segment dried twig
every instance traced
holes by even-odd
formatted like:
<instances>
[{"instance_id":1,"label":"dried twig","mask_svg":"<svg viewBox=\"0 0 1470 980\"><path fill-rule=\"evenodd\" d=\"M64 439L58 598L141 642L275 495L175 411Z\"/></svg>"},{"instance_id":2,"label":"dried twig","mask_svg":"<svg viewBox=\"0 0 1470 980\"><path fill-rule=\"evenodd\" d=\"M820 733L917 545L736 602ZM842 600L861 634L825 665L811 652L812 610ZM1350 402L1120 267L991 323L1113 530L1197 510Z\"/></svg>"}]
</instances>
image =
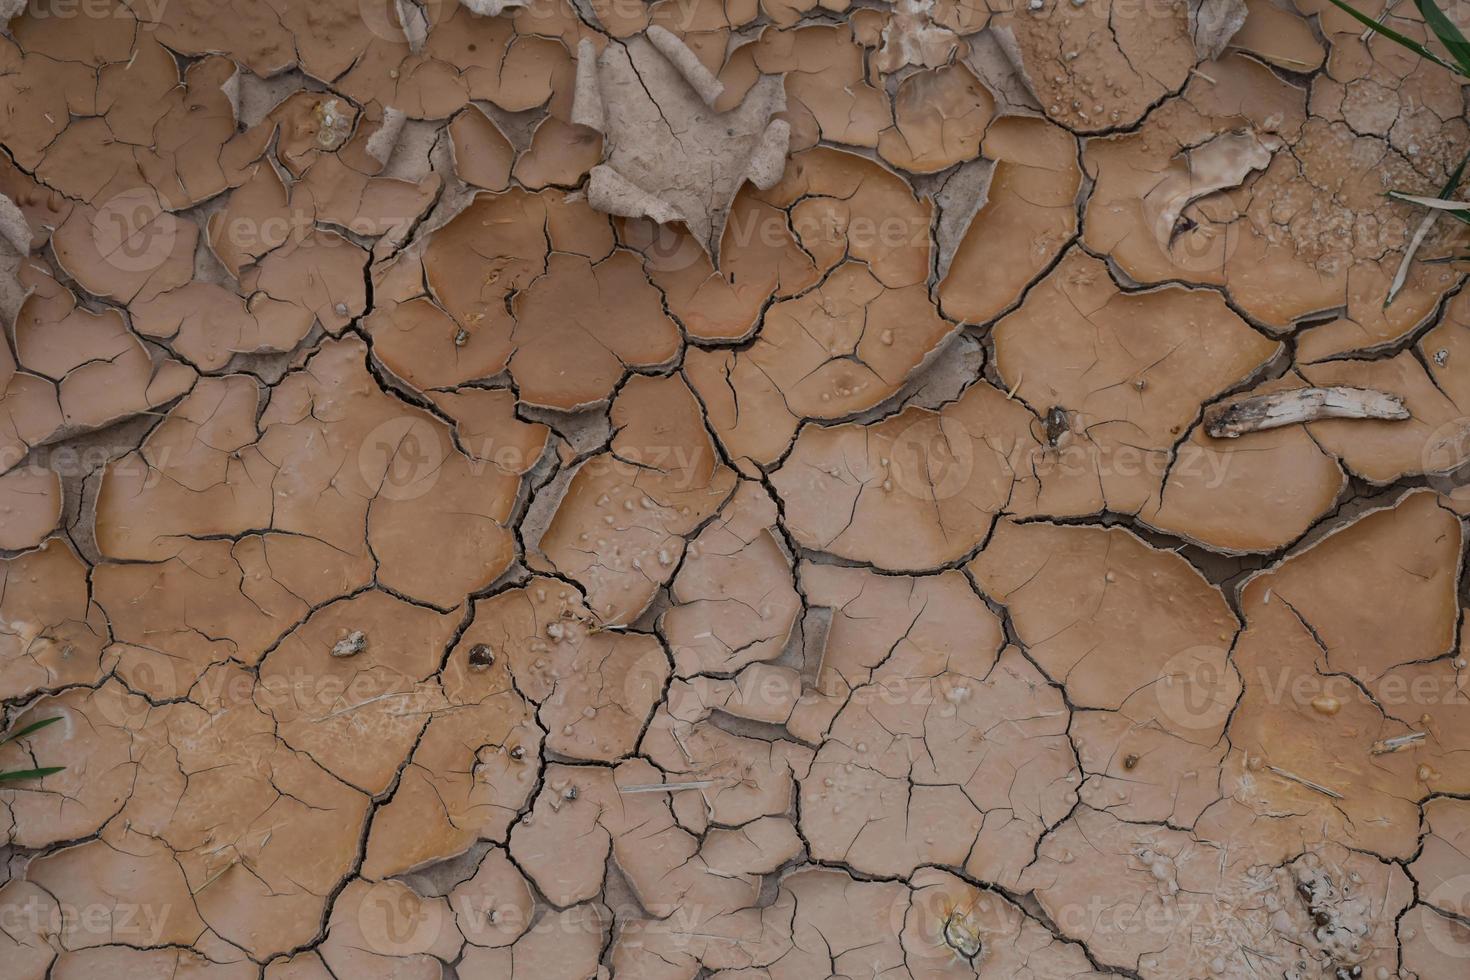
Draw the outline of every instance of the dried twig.
<instances>
[{"instance_id":1,"label":"dried twig","mask_svg":"<svg viewBox=\"0 0 1470 980\"><path fill-rule=\"evenodd\" d=\"M1267 766L1268 770L1284 779L1294 782L1334 799L1339 800L1344 799L1343 795L1325 786L1275 766Z\"/></svg>"},{"instance_id":2,"label":"dried twig","mask_svg":"<svg viewBox=\"0 0 1470 980\"><path fill-rule=\"evenodd\" d=\"M1411 417L1400 396L1375 390L1337 386L1321 388L1302 388L1251 397L1230 403L1211 407L1205 414L1204 420L1208 434L1216 438L1235 438L1245 433L1323 419L1341 418L1403 420Z\"/></svg>"}]
</instances>

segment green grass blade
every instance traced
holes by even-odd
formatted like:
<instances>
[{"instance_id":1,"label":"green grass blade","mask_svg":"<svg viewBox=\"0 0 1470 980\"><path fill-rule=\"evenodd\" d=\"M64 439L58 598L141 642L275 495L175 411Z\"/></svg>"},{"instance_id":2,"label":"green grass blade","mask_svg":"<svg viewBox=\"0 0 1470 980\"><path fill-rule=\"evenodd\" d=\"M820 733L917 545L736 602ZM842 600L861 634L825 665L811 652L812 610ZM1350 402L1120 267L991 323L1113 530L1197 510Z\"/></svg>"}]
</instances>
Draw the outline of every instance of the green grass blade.
<instances>
[{"instance_id":1,"label":"green grass blade","mask_svg":"<svg viewBox=\"0 0 1470 980\"><path fill-rule=\"evenodd\" d=\"M1433 197L1411 195L1396 191L1391 191L1387 194L1394 200L1448 212L1463 212L1470 211L1470 202L1445 199Z\"/></svg>"},{"instance_id":2,"label":"green grass blade","mask_svg":"<svg viewBox=\"0 0 1470 980\"><path fill-rule=\"evenodd\" d=\"M1343 0L1329 0L1335 5L1366 26L1371 30L1382 35L1419 55L1424 58L1442 66L1449 70L1462 75L1466 74L1465 70L1442 59L1423 45L1395 31L1354 8Z\"/></svg>"},{"instance_id":3,"label":"green grass blade","mask_svg":"<svg viewBox=\"0 0 1470 980\"><path fill-rule=\"evenodd\" d=\"M41 778L63 771L66 767L44 767L27 770L19 770L0 772L0 783Z\"/></svg>"},{"instance_id":4,"label":"green grass blade","mask_svg":"<svg viewBox=\"0 0 1470 980\"><path fill-rule=\"evenodd\" d=\"M1433 0L1416 0L1417 5L1426 23L1458 64L1461 74L1470 75L1470 44L1454 23L1447 17Z\"/></svg>"},{"instance_id":5,"label":"green grass blade","mask_svg":"<svg viewBox=\"0 0 1470 980\"><path fill-rule=\"evenodd\" d=\"M0 739L0 745L29 735L52 724L62 720L62 716L56 716L44 719L29 725L22 729Z\"/></svg>"}]
</instances>

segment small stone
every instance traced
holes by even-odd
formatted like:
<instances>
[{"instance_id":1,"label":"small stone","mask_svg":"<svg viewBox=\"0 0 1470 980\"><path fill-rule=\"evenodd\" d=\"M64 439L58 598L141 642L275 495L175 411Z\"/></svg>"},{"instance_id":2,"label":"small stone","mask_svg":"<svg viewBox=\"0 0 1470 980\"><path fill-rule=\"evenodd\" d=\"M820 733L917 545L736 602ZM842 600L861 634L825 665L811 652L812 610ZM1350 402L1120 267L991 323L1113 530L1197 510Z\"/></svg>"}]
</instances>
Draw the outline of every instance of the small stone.
<instances>
[{"instance_id":1,"label":"small stone","mask_svg":"<svg viewBox=\"0 0 1470 980\"><path fill-rule=\"evenodd\" d=\"M331 656L340 658L354 656L362 652L366 646L366 636L361 630L354 630L334 644L331 651Z\"/></svg>"},{"instance_id":2,"label":"small stone","mask_svg":"<svg viewBox=\"0 0 1470 980\"><path fill-rule=\"evenodd\" d=\"M1329 716L1337 714L1341 708L1341 702L1336 698L1329 695L1320 695L1312 700L1311 705L1315 711L1321 714Z\"/></svg>"},{"instance_id":3,"label":"small stone","mask_svg":"<svg viewBox=\"0 0 1470 980\"><path fill-rule=\"evenodd\" d=\"M478 671L487 669L494 664L494 655L486 644L473 644L468 653L468 664L470 668Z\"/></svg>"}]
</instances>

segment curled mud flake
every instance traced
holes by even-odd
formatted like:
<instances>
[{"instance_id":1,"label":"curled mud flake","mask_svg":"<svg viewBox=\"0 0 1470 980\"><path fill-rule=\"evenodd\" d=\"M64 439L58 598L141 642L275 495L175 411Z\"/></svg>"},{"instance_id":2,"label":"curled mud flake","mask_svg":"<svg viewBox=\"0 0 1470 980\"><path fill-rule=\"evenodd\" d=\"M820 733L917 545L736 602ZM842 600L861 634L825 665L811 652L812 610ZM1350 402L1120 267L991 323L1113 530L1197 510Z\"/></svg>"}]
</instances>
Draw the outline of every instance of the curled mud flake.
<instances>
[{"instance_id":1,"label":"curled mud flake","mask_svg":"<svg viewBox=\"0 0 1470 980\"><path fill-rule=\"evenodd\" d=\"M99 679L101 654L106 638L106 619L98 605L89 600L86 565L65 540L54 537L36 551L0 561L0 690L6 699L19 699L43 690L53 690L71 685L96 683Z\"/></svg>"},{"instance_id":2,"label":"curled mud flake","mask_svg":"<svg viewBox=\"0 0 1470 980\"><path fill-rule=\"evenodd\" d=\"M1151 526L1228 553L1271 552L1297 540L1313 523L1332 508L1347 480L1347 473L1334 455L1323 448L1325 441L1302 425L1254 433L1248 440L1223 440L1209 437L1202 426L1196 426L1177 447L1156 500L1149 500L1140 513L1141 519ZM1267 394L1301 385L1290 377L1261 385L1253 391Z\"/></svg>"},{"instance_id":3,"label":"curled mud flake","mask_svg":"<svg viewBox=\"0 0 1470 980\"><path fill-rule=\"evenodd\" d=\"M74 293L38 271L26 281L34 289L19 310L14 329L16 363L22 371L8 378L5 402L16 396L17 434L28 443L47 441L64 432L100 428L179 398L197 380L194 371L179 362L152 352L131 333L121 313L111 308L97 314L79 305ZM51 390L50 411L27 404L31 389ZM44 429L48 414L56 429ZM9 358L8 349L0 357Z\"/></svg>"},{"instance_id":4,"label":"curled mud flake","mask_svg":"<svg viewBox=\"0 0 1470 980\"><path fill-rule=\"evenodd\" d=\"M933 173L978 155L982 140L995 113L995 100L964 64L954 64L910 75L901 82L894 100L895 126L879 135L878 153L896 168L916 173Z\"/></svg>"},{"instance_id":5,"label":"curled mud flake","mask_svg":"<svg viewBox=\"0 0 1470 980\"><path fill-rule=\"evenodd\" d=\"M21 466L0 475L0 549L18 551L36 547L59 526L62 514L62 484L58 473L38 466Z\"/></svg>"},{"instance_id":6,"label":"curled mud flake","mask_svg":"<svg viewBox=\"0 0 1470 980\"><path fill-rule=\"evenodd\" d=\"M584 104L573 107L572 118L594 124L601 114L606 151L604 161L593 169L587 192L590 203L598 210L628 217L646 217L660 224L681 221L718 267L720 243L735 195L748 177L766 183L779 179L781 168L763 159L768 153L785 161L784 125L771 119L787 105L780 77L762 76L731 111L711 110L723 88L684 43L662 27L652 26L642 37L606 46L599 55L589 39L582 41L578 53L579 79L590 74L582 65L595 59L596 99L603 109L599 114L588 104L594 86L579 83Z\"/></svg>"},{"instance_id":7,"label":"curled mud flake","mask_svg":"<svg viewBox=\"0 0 1470 980\"><path fill-rule=\"evenodd\" d=\"M802 815L814 858L841 861L874 875L908 875L921 864L962 865L974 876L1013 885L1019 878L1033 844L1075 804L1077 775L1065 732L1069 715L1062 697L1018 651L1010 648L994 660L990 651L941 663L919 651L900 648L837 716L802 785ZM934 676L930 691L959 683L972 685L972 694L956 705L936 696L915 693L912 703L896 703L890 693L905 686L904 678ZM946 746L944 753L925 751L929 744Z\"/></svg>"},{"instance_id":8,"label":"curled mud flake","mask_svg":"<svg viewBox=\"0 0 1470 980\"><path fill-rule=\"evenodd\" d=\"M1199 58L1206 61L1217 59L1246 22L1250 11L1250 5L1244 0L1188 0L1188 19L1189 31Z\"/></svg>"},{"instance_id":9,"label":"curled mud flake","mask_svg":"<svg viewBox=\"0 0 1470 980\"><path fill-rule=\"evenodd\" d=\"M1207 433L1214 438L1236 438L1246 433L1323 419L1343 418L1403 420L1410 417L1401 396L1376 390L1336 386L1324 388L1299 388L1213 406L1205 413L1204 422Z\"/></svg>"},{"instance_id":10,"label":"curled mud flake","mask_svg":"<svg viewBox=\"0 0 1470 980\"><path fill-rule=\"evenodd\" d=\"M633 253L621 250L596 265L577 255L551 254L546 273L514 300L512 308L517 323L509 338L514 348L509 367L522 401L570 412L608 399L627 367L650 367L669 363L681 347L678 327L662 310L659 293L645 277Z\"/></svg>"},{"instance_id":11,"label":"curled mud flake","mask_svg":"<svg viewBox=\"0 0 1470 980\"><path fill-rule=\"evenodd\" d=\"M536 706L521 695L513 678L514 654L508 647L497 658L486 643L461 641L441 674L442 702L436 698L419 714L429 720L400 779L392 800L378 811L369 835L364 873L372 878L398 875L458 856L479 840L504 841L511 824L535 791L542 735L536 719ZM486 634L472 625L466 637ZM476 617L492 613L481 607Z\"/></svg>"},{"instance_id":12,"label":"curled mud flake","mask_svg":"<svg viewBox=\"0 0 1470 980\"><path fill-rule=\"evenodd\" d=\"M1038 119L1002 119L993 124L986 134L981 153L996 163L978 196L972 196L968 209L960 202L943 204L945 220L953 209L960 214L956 246L942 260L938 297L945 314L970 323L987 322L1019 300L1025 287L1052 264L1077 231L1076 197L1083 177L1076 161L1076 141L1063 130ZM1016 227L1025 227L1026 248L1016 248L1010 237Z\"/></svg>"},{"instance_id":13,"label":"curled mud flake","mask_svg":"<svg viewBox=\"0 0 1470 980\"><path fill-rule=\"evenodd\" d=\"M1310 22L1289 8L1280 6L1270 0L1245 0L1245 21L1230 39L1230 46L1248 52L1269 63L1292 72L1305 73L1313 71L1323 64L1327 53L1323 43L1312 29Z\"/></svg>"},{"instance_id":14,"label":"curled mud flake","mask_svg":"<svg viewBox=\"0 0 1470 980\"><path fill-rule=\"evenodd\" d=\"M719 108L732 108L736 99L771 75L784 75L786 117L791 127L790 145L793 150L803 150L824 142L876 148L880 132L894 123L884 90L874 87L865 67L866 53L847 25L810 25L787 30L767 26L755 42L735 50L720 75L727 88Z\"/></svg>"},{"instance_id":15,"label":"curled mud flake","mask_svg":"<svg viewBox=\"0 0 1470 980\"><path fill-rule=\"evenodd\" d=\"M516 151L491 118L478 107L470 105L455 116L448 128L455 174L467 183L490 191L504 191L508 186Z\"/></svg>"},{"instance_id":16,"label":"curled mud flake","mask_svg":"<svg viewBox=\"0 0 1470 980\"><path fill-rule=\"evenodd\" d=\"M103 563L93 571L94 597L108 619L114 644L108 649L106 662L131 689L156 700L182 699L211 665L232 660L252 667L277 639L308 613L308 603L274 578L271 545L262 537L249 537L237 542L221 540L187 542L176 556L160 562Z\"/></svg>"},{"instance_id":17,"label":"curled mud flake","mask_svg":"<svg viewBox=\"0 0 1470 980\"><path fill-rule=\"evenodd\" d=\"M1464 783L1458 776L1449 776L1443 760L1464 741L1454 729L1443 727L1449 716L1443 695L1425 700L1425 691L1445 690L1450 702L1462 697L1452 665L1440 658L1453 647L1457 616L1453 595L1460 524L1425 491L1405 496L1394 508L1370 512L1246 584L1241 598L1247 625L1232 655L1246 686L1228 730L1233 751L1223 788L1253 813L1292 814L1280 829L1317 833L1384 855L1410 855L1418 848L1416 800L1425 793L1420 767L1428 767L1435 789ZM1411 732L1400 719L1423 716L1437 736L1398 752L1373 754L1374 743ZM1401 614L1390 624L1371 614L1374 605L1387 601ZM1262 771L1244 765L1247 756L1263 759Z\"/></svg>"},{"instance_id":18,"label":"curled mud flake","mask_svg":"<svg viewBox=\"0 0 1470 980\"><path fill-rule=\"evenodd\" d=\"M788 813L796 801L797 779L808 774L813 750L779 736L774 738L741 733L739 726L724 726L711 719L715 710L780 725L782 710L758 717L771 701L785 700L784 709L790 709L784 686L794 678L767 673L758 679L771 684L771 689L753 692L758 696L743 703L719 702L719 683L673 681L665 701L654 716L641 747L670 784L711 784L704 788L669 789L669 805L683 826L700 833L711 824L740 827L760 817L777 817ZM648 782L631 784L632 794L641 797L663 795L647 789Z\"/></svg>"},{"instance_id":19,"label":"curled mud flake","mask_svg":"<svg viewBox=\"0 0 1470 980\"><path fill-rule=\"evenodd\" d=\"M381 792L424 727L426 715L443 703L439 686L422 680L432 675L453 627L453 619L374 590L318 610L281 642L260 667L260 685L278 695L267 704L282 739L352 785ZM336 655L337 647L351 649L362 646L352 655ZM333 657L322 658L322 649L333 650Z\"/></svg>"},{"instance_id":20,"label":"curled mud flake","mask_svg":"<svg viewBox=\"0 0 1470 980\"><path fill-rule=\"evenodd\" d=\"M548 911L536 921L535 927L523 935L512 946L486 948L478 944L469 944L457 967L467 975L505 977L514 980L533 980L538 977L600 977L606 975L598 963L614 924L612 914L601 903L589 902L558 911Z\"/></svg>"},{"instance_id":21,"label":"curled mud flake","mask_svg":"<svg viewBox=\"0 0 1470 980\"><path fill-rule=\"evenodd\" d=\"M301 317L309 324L313 318L332 334L339 334L367 309L367 297L362 271L367 261L367 253L352 241L333 232L314 229L298 240L289 241L243 273L240 286L248 293L260 293L272 299L294 306Z\"/></svg>"},{"instance_id":22,"label":"curled mud flake","mask_svg":"<svg viewBox=\"0 0 1470 980\"><path fill-rule=\"evenodd\" d=\"M548 115L537 125L530 147L517 158L512 175L519 184L533 190L549 186L575 187L592 168L600 163L603 154L602 139L597 131L586 126L564 122L552 115Z\"/></svg>"},{"instance_id":23,"label":"curled mud flake","mask_svg":"<svg viewBox=\"0 0 1470 980\"><path fill-rule=\"evenodd\" d=\"M753 186L746 186L737 194L721 242L720 267L717 271L701 246L689 232L672 225L658 225L643 218L618 222L620 242L642 255L645 274L663 292L668 307L691 336L704 340L737 340L750 336L771 297L785 299L815 284L820 274L812 257L800 247L783 209L758 199Z\"/></svg>"},{"instance_id":24,"label":"curled mud flake","mask_svg":"<svg viewBox=\"0 0 1470 980\"><path fill-rule=\"evenodd\" d=\"M792 569L775 530L778 515L773 501L759 484L743 480L719 518L707 526L695 540L699 551L686 559L670 587L674 607L662 615L659 626L673 649L676 669L683 676L699 673L729 673L755 662L775 659L783 651L802 607L792 579Z\"/></svg>"},{"instance_id":25,"label":"curled mud flake","mask_svg":"<svg viewBox=\"0 0 1470 980\"><path fill-rule=\"evenodd\" d=\"M982 382L938 413L914 408L870 425L851 423L826 428L806 427L797 439L794 449L772 476L772 485L783 502L786 527L802 546L896 570L929 569L962 557L984 539L996 516L1007 505L1032 507L1038 490L1032 466L1042 449L1031 430L1036 417L998 390ZM875 533L881 527L899 532L881 544Z\"/></svg>"},{"instance_id":26,"label":"curled mud flake","mask_svg":"<svg viewBox=\"0 0 1470 980\"><path fill-rule=\"evenodd\" d=\"M166 343L173 352L202 371L221 371L239 354L283 353L294 349L311 329L313 318L293 305L259 293L247 299L220 285L195 280L147 300L134 302L129 306L133 328L141 335Z\"/></svg>"},{"instance_id":27,"label":"curled mud flake","mask_svg":"<svg viewBox=\"0 0 1470 980\"><path fill-rule=\"evenodd\" d=\"M465 943L457 927L454 914L447 897L424 897L400 881L369 882L361 879L352 881L337 898L327 925L326 938L316 951L333 976L371 976L386 973L409 980L428 980L441 970L441 962L456 960Z\"/></svg>"},{"instance_id":28,"label":"curled mud flake","mask_svg":"<svg viewBox=\"0 0 1470 980\"><path fill-rule=\"evenodd\" d=\"M891 14L882 23L878 38L863 41L864 45L880 47L873 59L873 67L884 74L890 74L911 65L934 69L948 64L962 45L953 24L946 25L940 19L944 12L935 0L895 0ZM956 9L962 5L956 3L948 6ZM858 15L855 11L854 23Z\"/></svg>"},{"instance_id":29,"label":"curled mud flake","mask_svg":"<svg viewBox=\"0 0 1470 980\"><path fill-rule=\"evenodd\" d=\"M563 757L608 762L631 753L661 694L669 672L668 662L654 636L629 630L597 629L597 610L584 605L576 591L554 580L535 578L527 586L476 603L475 620L460 642L460 647L490 646L495 652L495 666L466 674L466 686L512 688L539 707L537 715L547 730L546 747ZM512 747L509 760L519 763L528 755L523 739L507 738L500 743ZM521 765L507 770L518 778L534 780L535 772Z\"/></svg>"},{"instance_id":30,"label":"curled mud flake","mask_svg":"<svg viewBox=\"0 0 1470 980\"><path fill-rule=\"evenodd\" d=\"M814 258L822 271L829 271L848 259L867 263L871 275L889 289L927 283L932 247L929 231L933 212L933 203L918 198L904 180L894 172L859 155L826 147L819 147L794 156L781 183L757 195L759 199L787 211L802 248Z\"/></svg>"},{"instance_id":31,"label":"curled mud flake","mask_svg":"<svg viewBox=\"0 0 1470 980\"><path fill-rule=\"evenodd\" d=\"M1006 34L1022 75L1051 120L1077 131L1091 132L1129 126L1137 122L1155 101L1183 86L1197 60L1190 23L1183 3L1152 11L1150 16L1117 18L1108 4L1056 3L1027 10L1010 10L992 17L992 27Z\"/></svg>"},{"instance_id":32,"label":"curled mud flake","mask_svg":"<svg viewBox=\"0 0 1470 980\"><path fill-rule=\"evenodd\" d=\"M1341 320L1318 326L1304 337L1297 353L1311 360L1392 341L1423 321L1453 285L1454 274L1441 262L1428 261L1458 248L1464 232L1446 227L1427 251L1422 246L1399 291L1394 281L1420 216L1406 220L1404 206L1385 196L1385 190L1415 188L1437 193L1450 162L1459 158L1470 133L1444 101L1433 74L1400 65L1389 44L1362 49L1309 93L1312 117L1302 118L1308 94L1283 84L1250 60L1231 54L1208 67L1209 81L1193 78L1176 106L1145 121L1139 132L1089 146L1089 170L1097 164L1098 186L1088 208L1089 244L1111 250L1122 268L1141 283L1176 278L1223 284L1246 314L1281 331L1325 310L1346 309ZM1214 195L1184 209L1179 233L1167 239L1136 224L1148 220L1137 201L1146 196L1183 150L1226 128L1273 135L1286 148L1236 190ZM1360 170L1347 160L1374 161ZM1390 289L1397 293L1391 306L1384 306Z\"/></svg>"},{"instance_id":33,"label":"curled mud flake","mask_svg":"<svg viewBox=\"0 0 1470 980\"><path fill-rule=\"evenodd\" d=\"M79 916L62 919L58 937L62 946L73 950L107 944L188 946L197 940L206 927L196 911L185 875L168 846L156 839L124 832L115 843L99 839L51 853L30 864L25 879L39 886L68 908L115 909L112 914L84 919ZM115 895L126 889L133 900L154 913L136 920L115 903Z\"/></svg>"},{"instance_id":34,"label":"curled mud flake","mask_svg":"<svg viewBox=\"0 0 1470 980\"><path fill-rule=\"evenodd\" d=\"M1064 685L1073 705L1123 711L1205 744L1214 744L1240 686L1225 660L1237 627L1221 593L1180 557L1153 548L1126 530L1006 523L997 526L989 546L969 566L984 591L1010 609L1020 641L1050 677ZM1203 672L1219 685L1219 691L1187 690ZM1086 595L1087 618L1079 619L1074 602ZM1141 650L1133 639L1143 633L1155 638Z\"/></svg>"},{"instance_id":35,"label":"curled mud flake","mask_svg":"<svg viewBox=\"0 0 1470 980\"><path fill-rule=\"evenodd\" d=\"M610 408L614 434L609 451L590 458L576 472L540 542L529 542L558 570L581 583L600 625L625 626L634 622L672 575L684 552L687 536L717 511L734 489L736 475L719 461L702 420L698 402L679 377L659 378L635 376L621 391Z\"/></svg>"},{"instance_id":36,"label":"curled mud flake","mask_svg":"<svg viewBox=\"0 0 1470 980\"><path fill-rule=\"evenodd\" d=\"M1034 406L1056 405L1041 421L1046 442L1064 469L1094 470L1108 510L1133 512L1157 492L1182 429L1197 416L1201 404L1252 374L1280 351L1282 346L1260 336L1230 310L1216 293L1170 288L1130 295L1117 290L1104 264L1074 250L1029 294L1021 307L995 326L996 366L1009 393Z\"/></svg>"}]
</instances>

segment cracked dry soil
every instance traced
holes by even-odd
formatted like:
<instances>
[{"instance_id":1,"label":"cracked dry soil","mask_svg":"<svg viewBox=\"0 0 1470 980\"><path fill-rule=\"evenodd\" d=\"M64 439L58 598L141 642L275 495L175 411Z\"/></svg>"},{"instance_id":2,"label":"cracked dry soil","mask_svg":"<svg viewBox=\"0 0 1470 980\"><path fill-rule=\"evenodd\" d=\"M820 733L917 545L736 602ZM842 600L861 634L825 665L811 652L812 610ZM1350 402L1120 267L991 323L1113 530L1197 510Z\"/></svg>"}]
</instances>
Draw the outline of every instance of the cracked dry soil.
<instances>
[{"instance_id":1,"label":"cracked dry soil","mask_svg":"<svg viewBox=\"0 0 1470 980\"><path fill-rule=\"evenodd\" d=\"M1464 568L1470 494L1470 310L1463 224L1441 217L1393 286L1423 212L1384 191L1436 196L1470 143L1463 87L1321 0L761 0L7 0L0 75L0 688L7 732L61 720L0 746L0 770L65 767L0 787L0 974L8 980L755 980L1134 977L1452 980L1470 975L1470 709ZM1363 5L1409 38L1428 36L1413 3Z\"/></svg>"}]
</instances>

